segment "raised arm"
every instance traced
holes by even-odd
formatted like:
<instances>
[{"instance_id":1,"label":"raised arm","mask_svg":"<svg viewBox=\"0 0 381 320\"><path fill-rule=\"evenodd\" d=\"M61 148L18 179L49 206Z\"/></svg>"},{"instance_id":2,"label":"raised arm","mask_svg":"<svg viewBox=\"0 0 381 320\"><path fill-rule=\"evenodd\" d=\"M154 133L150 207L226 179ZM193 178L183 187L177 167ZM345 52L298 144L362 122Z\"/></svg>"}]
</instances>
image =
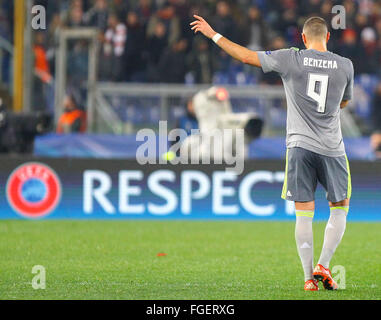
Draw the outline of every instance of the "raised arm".
<instances>
[{"instance_id":1,"label":"raised arm","mask_svg":"<svg viewBox=\"0 0 381 320\"><path fill-rule=\"evenodd\" d=\"M215 41L218 46L231 56L236 59L243 63L251 65L257 67L261 67L261 65L257 52L248 49L235 43L224 37L220 37L217 41ZM195 21L191 23L192 29L195 33L200 32L209 39L213 39L218 33L214 31L204 18L194 14Z\"/></svg>"}]
</instances>

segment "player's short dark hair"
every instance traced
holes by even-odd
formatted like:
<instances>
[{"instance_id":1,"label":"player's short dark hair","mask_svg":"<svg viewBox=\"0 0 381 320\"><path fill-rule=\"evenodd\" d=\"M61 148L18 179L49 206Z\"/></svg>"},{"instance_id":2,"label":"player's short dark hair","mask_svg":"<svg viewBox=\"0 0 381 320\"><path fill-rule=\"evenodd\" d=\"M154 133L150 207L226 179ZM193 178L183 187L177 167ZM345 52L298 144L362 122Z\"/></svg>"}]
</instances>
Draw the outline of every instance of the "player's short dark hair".
<instances>
[{"instance_id":1,"label":"player's short dark hair","mask_svg":"<svg viewBox=\"0 0 381 320\"><path fill-rule=\"evenodd\" d=\"M310 17L305 23L303 29L303 33L308 37L315 38L325 38L328 32L328 26L326 22L323 18L319 17Z\"/></svg>"}]
</instances>

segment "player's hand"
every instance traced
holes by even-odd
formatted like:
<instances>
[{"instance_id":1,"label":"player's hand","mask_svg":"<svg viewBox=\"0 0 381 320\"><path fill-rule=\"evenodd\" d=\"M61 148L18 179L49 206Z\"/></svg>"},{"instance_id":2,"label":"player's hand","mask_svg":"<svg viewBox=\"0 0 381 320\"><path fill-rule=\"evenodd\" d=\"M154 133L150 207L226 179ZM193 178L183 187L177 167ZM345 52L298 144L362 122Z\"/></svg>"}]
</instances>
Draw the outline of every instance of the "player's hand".
<instances>
[{"instance_id":1,"label":"player's hand","mask_svg":"<svg viewBox=\"0 0 381 320\"><path fill-rule=\"evenodd\" d=\"M216 33L206 21L205 19L200 16L196 15L194 15L194 18L198 19L190 24L193 27L190 29L194 31L194 33L200 32L205 36L211 39Z\"/></svg>"}]
</instances>

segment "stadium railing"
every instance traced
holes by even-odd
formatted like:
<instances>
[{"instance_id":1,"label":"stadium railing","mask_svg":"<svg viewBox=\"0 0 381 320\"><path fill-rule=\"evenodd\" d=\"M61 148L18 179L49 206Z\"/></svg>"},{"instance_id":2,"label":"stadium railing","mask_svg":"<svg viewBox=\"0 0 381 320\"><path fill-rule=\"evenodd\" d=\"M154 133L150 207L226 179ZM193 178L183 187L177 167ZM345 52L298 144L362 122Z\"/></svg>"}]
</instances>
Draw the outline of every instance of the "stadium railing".
<instances>
[{"instance_id":1,"label":"stadium railing","mask_svg":"<svg viewBox=\"0 0 381 320\"><path fill-rule=\"evenodd\" d=\"M89 111L92 116L92 122L89 128L91 132L122 134L132 134L142 128L151 128L157 131L159 121L167 121L169 129L176 127L178 119L185 115L187 101L196 93L211 86L199 85L190 86L177 84L136 84L114 83L98 83L96 87L95 103L89 106ZM239 86L223 85L228 91L231 99L234 112L255 112L265 121L264 136L277 136L285 134L287 109L284 90L282 86ZM342 114L342 127L344 135L348 137L360 137L361 133L350 111L346 110Z\"/></svg>"}]
</instances>

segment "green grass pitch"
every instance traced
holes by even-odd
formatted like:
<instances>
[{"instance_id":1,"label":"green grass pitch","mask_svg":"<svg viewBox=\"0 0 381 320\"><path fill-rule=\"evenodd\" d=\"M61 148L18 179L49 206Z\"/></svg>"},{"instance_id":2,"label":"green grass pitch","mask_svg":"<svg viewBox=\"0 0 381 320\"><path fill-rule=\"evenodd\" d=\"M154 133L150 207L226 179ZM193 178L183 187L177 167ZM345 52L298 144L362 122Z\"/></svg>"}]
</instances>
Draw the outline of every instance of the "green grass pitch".
<instances>
[{"instance_id":1,"label":"green grass pitch","mask_svg":"<svg viewBox=\"0 0 381 320\"><path fill-rule=\"evenodd\" d=\"M332 265L343 265L346 270L346 289L337 292L321 291L307 293L303 291L304 280L294 240L294 222L193 222L171 221L167 222L125 221L0 221L0 299L195 299L381 299L381 223L348 223L346 234L332 261ZM46 290L34 290L31 284L33 276L32 269L36 264L46 267ZM320 252L325 224L315 222L315 261ZM158 257L158 253L166 253L166 256Z\"/></svg>"}]
</instances>

